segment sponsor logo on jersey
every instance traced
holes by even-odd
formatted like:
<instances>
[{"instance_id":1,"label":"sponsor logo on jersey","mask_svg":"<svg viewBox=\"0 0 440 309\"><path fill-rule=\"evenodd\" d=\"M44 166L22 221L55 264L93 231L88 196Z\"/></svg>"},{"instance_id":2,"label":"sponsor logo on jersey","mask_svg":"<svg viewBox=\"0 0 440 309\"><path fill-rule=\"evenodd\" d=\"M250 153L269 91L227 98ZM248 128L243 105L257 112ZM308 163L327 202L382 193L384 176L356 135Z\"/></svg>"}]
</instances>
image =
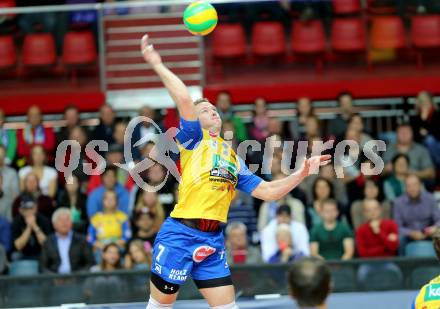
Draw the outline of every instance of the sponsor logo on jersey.
<instances>
[{"instance_id":1,"label":"sponsor logo on jersey","mask_svg":"<svg viewBox=\"0 0 440 309\"><path fill-rule=\"evenodd\" d=\"M161 267L162 266L156 263L154 269L158 274L162 274Z\"/></svg>"},{"instance_id":2,"label":"sponsor logo on jersey","mask_svg":"<svg viewBox=\"0 0 440 309\"><path fill-rule=\"evenodd\" d=\"M425 289L424 301L436 301L440 300L440 284L429 284Z\"/></svg>"},{"instance_id":3,"label":"sponsor logo on jersey","mask_svg":"<svg viewBox=\"0 0 440 309\"><path fill-rule=\"evenodd\" d=\"M193 260L198 263L202 262L204 260L211 255L216 252L216 249L209 246L201 246L197 248L196 248L193 253Z\"/></svg>"}]
</instances>

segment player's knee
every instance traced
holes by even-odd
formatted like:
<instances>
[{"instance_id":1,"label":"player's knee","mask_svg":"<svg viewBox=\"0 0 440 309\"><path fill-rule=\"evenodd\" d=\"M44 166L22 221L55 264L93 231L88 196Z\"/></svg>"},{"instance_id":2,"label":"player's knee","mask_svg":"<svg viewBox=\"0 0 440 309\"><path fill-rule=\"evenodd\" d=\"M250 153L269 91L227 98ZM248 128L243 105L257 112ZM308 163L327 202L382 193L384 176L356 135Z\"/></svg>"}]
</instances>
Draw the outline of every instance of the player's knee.
<instances>
[{"instance_id":1,"label":"player's knee","mask_svg":"<svg viewBox=\"0 0 440 309\"><path fill-rule=\"evenodd\" d=\"M151 275L151 281L157 289L161 292L165 294L173 294L177 293L180 287L180 285L171 283L163 279L159 276L153 273Z\"/></svg>"},{"instance_id":2,"label":"player's knee","mask_svg":"<svg viewBox=\"0 0 440 309\"><path fill-rule=\"evenodd\" d=\"M150 298L147 306L146 309L171 309L173 308L173 304L162 304L157 301L150 296Z\"/></svg>"},{"instance_id":3,"label":"player's knee","mask_svg":"<svg viewBox=\"0 0 440 309\"><path fill-rule=\"evenodd\" d=\"M232 303L225 305L218 306L212 307L210 308L215 309L239 309L235 302L232 302Z\"/></svg>"}]
</instances>

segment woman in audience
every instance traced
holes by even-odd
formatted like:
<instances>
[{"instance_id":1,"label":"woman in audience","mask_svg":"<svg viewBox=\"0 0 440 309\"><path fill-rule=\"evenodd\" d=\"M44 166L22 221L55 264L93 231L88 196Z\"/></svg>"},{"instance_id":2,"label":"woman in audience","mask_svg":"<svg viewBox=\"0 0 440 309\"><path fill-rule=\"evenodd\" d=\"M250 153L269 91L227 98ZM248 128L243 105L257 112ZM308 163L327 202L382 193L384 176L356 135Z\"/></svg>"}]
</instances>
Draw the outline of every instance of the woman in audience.
<instances>
[{"instance_id":1,"label":"woman in audience","mask_svg":"<svg viewBox=\"0 0 440 309\"><path fill-rule=\"evenodd\" d=\"M306 129L305 125L308 117L315 115L312 103L309 98L305 97L301 97L303 98L298 99L297 106L297 113L295 118L291 121L289 123L291 134L295 140L298 140L300 137L305 135Z\"/></svg>"},{"instance_id":2,"label":"woman in audience","mask_svg":"<svg viewBox=\"0 0 440 309\"><path fill-rule=\"evenodd\" d=\"M80 187L78 179L75 175L70 180L65 183L65 188L62 192L58 203L59 207L66 207L70 209L72 217L73 225L73 229L77 232L83 234L87 234L88 219L86 207L87 196L80 191Z\"/></svg>"},{"instance_id":3,"label":"woman in audience","mask_svg":"<svg viewBox=\"0 0 440 309\"><path fill-rule=\"evenodd\" d=\"M359 114L352 114L352 115L349 119L347 130L353 130L358 133L359 139L359 145L362 150L363 148L368 141L372 140L372 137L363 130L365 130L364 125L362 118Z\"/></svg>"},{"instance_id":4,"label":"woman in audience","mask_svg":"<svg viewBox=\"0 0 440 309\"><path fill-rule=\"evenodd\" d=\"M334 197L333 187L331 182L324 178L320 177L315 180L313 187L313 202L308 205L306 213L306 225L310 231L314 226L319 225L322 221L320 215L322 202L328 199L333 199Z\"/></svg>"},{"instance_id":5,"label":"woman in audience","mask_svg":"<svg viewBox=\"0 0 440 309\"><path fill-rule=\"evenodd\" d=\"M265 140L269 135L269 118L266 107L266 102L264 98L257 98L255 101L255 109L253 117L253 124L250 133L251 137L256 140L261 141Z\"/></svg>"},{"instance_id":6,"label":"woman in audience","mask_svg":"<svg viewBox=\"0 0 440 309\"><path fill-rule=\"evenodd\" d=\"M73 149L79 156L79 163L76 169L71 172L77 177L80 184L81 190L83 192L85 192L85 188L87 188L90 176L84 172L83 163L91 163L95 158L88 158L85 154L85 148L89 140L87 133L84 128L80 126L75 126L77 127L72 128L69 135L69 140L76 140L79 144L79 149Z\"/></svg>"},{"instance_id":7,"label":"woman in audience","mask_svg":"<svg viewBox=\"0 0 440 309\"><path fill-rule=\"evenodd\" d=\"M39 181L39 185L42 193L49 196L49 197L54 198L57 192L57 180L58 176L57 171L53 168L46 165L46 154L44 148L40 145L34 145L31 150L30 165L24 167L19 170L20 186L23 191L24 185L25 176L31 172L37 175Z\"/></svg>"},{"instance_id":8,"label":"woman in audience","mask_svg":"<svg viewBox=\"0 0 440 309\"><path fill-rule=\"evenodd\" d=\"M116 192L108 190L104 193L103 202L103 212L98 212L91 218L88 230L88 238L89 242L93 247L97 257L99 257L100 251L104 249L106 244L114 243L121 249L125 248L126 243L131 237L130 225L128 216L123 212L118 210L118 201Z\"/></svg>"},{"instance_id":9,"label":"woman in audience","mask_svg":"<svg viewBox=\"0 0 440 309\"><path fill-rule=\"evenodd\" d=\"M164 221L165 219L165 212L163 207L158 198L158 194L155 192L143 191L138 200L135 207L134 211L134 215L139 212L147 212L151 213L154 217L154 228L158 230Z\"/></svg>"},{"instance_id":10,"label":"woman in audience","mask_svg":"<svg viewBox=\"0 0 440 309\"><path fill-rule=\"evenodd\" d=\"M382 206L383 212L383 218L386 219L390 218L391 214L391 204L386 201L382 202L382 198L379 185L372 179L368 179L365 183L363 191L363 198L352 203L350 210L351 216L351 222L354 229L357 229L363 222L364 224L366 220L363 214L363 207L364 201L369 200L376 200L380 202Z\"/></svg>"},{"instance_id":11,"label":"woman in audience","mask_svg":"<svg viewBox=\"0 0 440 309\"><path fill-rule=\"evenodd\" d=\"M31 195L37 202L38 212L43 215L47 218L50 219L55 208L55 203L53 199L46 195L42 194L42 193L39 187L39 180L37 175L33 172L29 172L24 178L24 187L21 193L15 200L13 204L13 216L15 217L18 213L19 208L22 200L22 197Z\"/></svg>"},{"instance_id":12,"label":"woman in audience","mask_svg":"<svg viewBox=\"0 0 440 309\"><path fill-rule=\"evenodd\" d=\"M404 154L398 154L393 158L392 163L393 168L392 173L384 182L383 188L385 197L387 201L392 201L396 198L405 193L405 179L409 172L409 157Z\"/></svg>"},{"instance_id":13,"label":"woman in audience","mask_svg":"<svg viewBox=\"0 0 440 309\"><path fill-rule=\"evenodd\" d=\"M129 243L127 253L125 257L125 269L149 269L151 265L152 261L152 247L147 245L140 240L134 240Z\"/></svg>"}]
</instances>

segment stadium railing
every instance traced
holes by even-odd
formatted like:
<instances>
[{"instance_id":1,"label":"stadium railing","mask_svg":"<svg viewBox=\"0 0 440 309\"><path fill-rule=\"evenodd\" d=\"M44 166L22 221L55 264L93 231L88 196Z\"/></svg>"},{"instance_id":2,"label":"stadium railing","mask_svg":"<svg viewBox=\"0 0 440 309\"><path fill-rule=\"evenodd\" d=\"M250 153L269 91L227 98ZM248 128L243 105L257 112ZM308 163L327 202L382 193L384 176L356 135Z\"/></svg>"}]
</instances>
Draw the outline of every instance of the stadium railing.
<instances>
[{"instance_id":1,"label":"stadium railing","mask_svg":"<svg viewBox=\"0 0 440 309\"><path fill-rule=\"evenodd\" d=\"M7 276L0 277L0 307L56 306L69 303L84 303L91 304L106 303L139 302L146 301L149 290L148 284L149 276L149 271L121 271L105 273L77 273L69 275L44 274L36 276L11 277ZM372 260L358 259L350 261L329 261L333 276L333 292L408 290L416 290L440 273L438 261L432 258L394 258L392 259L376 259ZM266 265L257 265L233 266L231 270L238 297L253 297L257 295L276 294L287 295L286 272L289 265L282 264ZM201 297L191 279L180 289L179 299L197 299ZM365 272L366 266L370 272Z\"/></svg>"}]
</instances>

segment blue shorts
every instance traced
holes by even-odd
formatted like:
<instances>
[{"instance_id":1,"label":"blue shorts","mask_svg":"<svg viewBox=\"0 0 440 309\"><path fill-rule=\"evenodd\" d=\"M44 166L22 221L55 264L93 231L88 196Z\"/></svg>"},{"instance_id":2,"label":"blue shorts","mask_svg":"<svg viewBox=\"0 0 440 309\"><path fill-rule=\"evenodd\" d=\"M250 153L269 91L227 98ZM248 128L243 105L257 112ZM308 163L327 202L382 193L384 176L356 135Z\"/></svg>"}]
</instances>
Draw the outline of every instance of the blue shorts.
<instances>
[{"instance_id":1,"label":"blue shorts","mask_svg":"<svg viewBox=\"0 0 440 309\"><path fill-rule=\"evenodd\" d=\"M169 217L163 224L155 240L153 251L153 258L151 272L157 275L167 282L180 285L184 283L189 275L195 280L208 280L222 278L230 276L230 272L226 257L223 232L222 230L215 232L205 232L194 229L187 226L174 219Z\"/></svg>"}]
</instances>

